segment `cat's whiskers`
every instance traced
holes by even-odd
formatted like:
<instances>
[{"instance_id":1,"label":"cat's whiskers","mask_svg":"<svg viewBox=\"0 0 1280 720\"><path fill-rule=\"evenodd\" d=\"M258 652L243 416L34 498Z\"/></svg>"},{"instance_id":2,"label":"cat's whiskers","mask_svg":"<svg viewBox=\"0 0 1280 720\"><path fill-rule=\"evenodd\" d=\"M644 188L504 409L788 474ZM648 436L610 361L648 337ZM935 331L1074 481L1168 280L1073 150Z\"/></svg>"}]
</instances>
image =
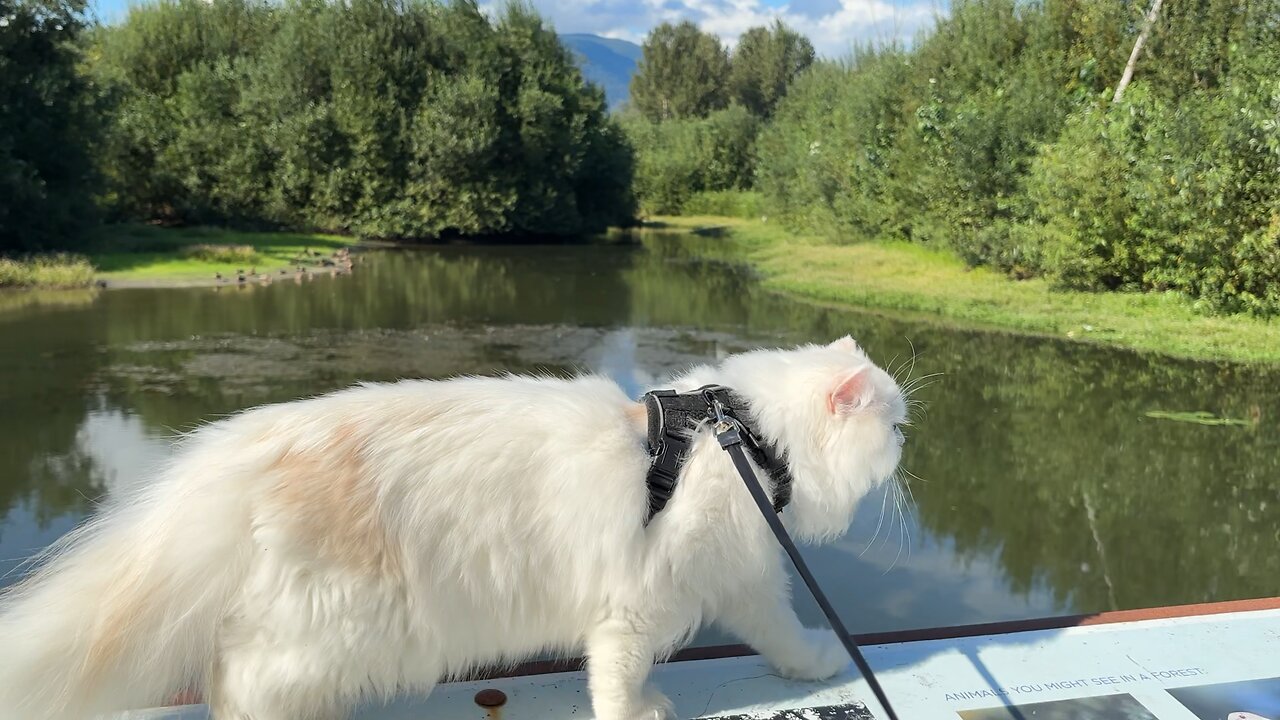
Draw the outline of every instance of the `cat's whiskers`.
<instances>
[{"instance_id":1,"label":"cat's whiskers","mask_svg":"<svg viewBox=\"0 0 1280 720\"><path fill-rule=\"evenodd\" d=\"M904 424L909 425L914 424L911 415L916 415L922 418L927 416L927 404L915 396L919 391L941 381L939 380L926 381L932 378L939 377L943 373L935 373L915 379L906 387L901 389L902 394L909 416Z\"/></svg>"},{"instance_id":2,"label":"cat's whiskers","mask_svg":"<svg viewBox=\"0 0 1280 720\"><path fill-rule=\"evenodd\" d=\"M917 361L923 353L917 351L909 338L905 338L911 347L912 352L909 359L893 369L892 376L899 385L899 391L910 416L901 424L908 426L913 424L911 415L916 415L922 417L926 415L926 406L924 402L913 396L921 390L938 381L933 379L945 375L941 372L931 373L919 376L913 377ZM905 381L898 378L905 367L906 373Z\"/></svg>"},{"instance_id":3,"label":"cat's whiskers","mask_svg":"<svg viewBox=\"0 0 1280 720\"><path fill-rule=\"evenodd\" d=\"M895 472L893 484L894 500L894 507L899 523L899 546L898 551L893 561L885 571L885 575L894 569L901 558L905 544L909 561L910 555L910 532L907 526L905 515L903 511L903 497L901 485Z\"/></svg>"},{"instance_id":4,"label":"cat's whiskers","mask_svg":"<svg viewBox=\"0 0 1280 720\"><path fill-rule=\"evenodd\" d=\"M885 366L886 370L896 383L898 379L898 374L901 370L901 366L895 364L899 356L898 354L895 354Z\"/></svg>"},{"instance_id":5,"label":"cat's whiskers","mask_svg":"<svg viewBox=\"0 0 1280 720\"><path fill-rule=\"evenodd\" d=\"M913 540L907 515L911 513L915 505L914 498L909 486L906 487L907 497L903 497L903 505L902 516L903 528L906 535L907 553L907 558L906 562L910 563L913 550Z\"/></svg>"},{"instance_id":6,"label":"cat's whiskers","mask_svg":"<svg viewBox=\"0 0 1280 720\"><path fill-rule=\"evenodd\" d=\"M914 425L917 418L924 418L927 414L927 403L914 395L938 381L946 373L938 372L913 377L919 355L912 343L912 358L906 374L906 381L899 386L909 416L899 425L910 427ZM909 562L913 548L909 522L907 516L917 505L908 477L920 480L919 476L900 464L895 470L892 480L895 494L895 507L900 525L900 541L906 544L907 562ZM890 570L895 566L899 559L902 549L900 545L899 555L890 566Z\"/></svg>"},{"instance_id":7,"label":"cat's whiskers","mask_svg":"<svg viewBox=\"0 0 1280 720\"><path fill-rule=\"evenodd\" d=\"M904 339L906 339L911 349L911 359L907 374L908 378L910 378L915 369L917 359L919 355L909 337Z\"/></svg>"},{"instance_id":8,"label":"cat's whiskers","mask_svg":"<svg viewBox=\"0 0 1280 720\"><path fill-rule=\"evenodd\" d=\"M889 491L886 489L882 494L882 504L877 525L872 537L864 548L859 554L861 558L865 553L871 549L879 535L880 530L884 523L885 513Z\"/></svg>"},{"instance_id":9,"label":"cat's whiskers","mask_svg":"<svg viewBox=\"0 0 1280 720\"><path fill-rule=\"evenodd\" d=\"M892 360L886 365L887 371L895 382L900 382L900 376L905 369L908 379L915 368L916 362L921 353L917 352L913 344L909 338L904 337L911 349L911 354L899 364L894 364L898 357L896 354Z\"/></svg>"},{"instance_id":10,"label":"cat's whiskers","mask_svg":"<svg viewBox=\"0 0 1280 720\"><path fill-rule=\"evenodd\" d=\"M915 474L915 473L904 467L899 470L908 475L912 478L921 482L927 483L927 480ZM910 489L909 484L907 489ZM914 497L913 499L913 505L914 503Z\"/></svg>"},{"instance_id":11,"label":"cat's whiskers","mask_svg":"<svg viewBox=\"0 0 1280 720\"><path fill-rule=\"evenodd\" d=\"M900 487L905 489L906 495L903 499L903 506L905 510L905 514L910 514L914 517L917 504L909 481L905 478L899 475L899 480ZM910 561L912 546L910 530L906 517L904 515L903 522L907 532L908 552L908 562ZM904 473L912 474L904 468L900 468Z\"/></svg>"},{"instance_id":12,"label":"cat's whiskers","mask_svg":"<svg viewBox=\"0 0 1280 720\"><path fill-rule=\"evenodd\" d=\"M933 382L924 382L923 377L919 382L914 384L906 391L906 395L911 396L925 388L942 381L940 380L933 380Z\"/></svg>"},{"instance_id":13,"label":"cat's whiskers","mask_svg":"<svg viewBox=\"0 0 1280 720\"><path fill-rule=\"evenodd\" d=\"M934 383L925 383L925 381L945 375L945 373L939 372L919 376L914 378L909 378L905 385L901 385L901 390L905 395L910 395L923 387L933 384Z\"/></svg>"},{"instance_id":14,"label":"cat's whiskers","mask_svg":"<svg viewBox=\"0 0 1280 720\"><path fill-rule=\"evenodd\" d=\"M890 479L891 488L886 489L884 497L886 503L890 493L893 493L893 518L899 525L899 546L897 554L885 573L893 570L902 558L904 547L908 563L913 549L910 525L907 516L916 506L914 494L906 477L920 478L904 467L898 466ZM940 372L913 377L919 355L910 339L906 339L912 350L910 358L894 368L890 374L898 385L908 415L898 424L902 427L912 427L917 417L924 417L928 408L924 401L914 396L919 391L939 381L934 379L945 375ZM905 380L899 379L905 369ZM882 523L884 507L882 503Z\"/></svg>"},{"instance_id":15,"label":"cat's whiskers","mask_svg":"<svg viewBox=\"0 0 1280 720\"><path fill-rule=\"evenodd\" d=\"M915 424L915 419L911 414L918 413L922 416L927 414L927 403L917 398L909 397L904 399L904 404L908 412L908 416L901 425L912 426Z\"/></svg>"}]
</instances>

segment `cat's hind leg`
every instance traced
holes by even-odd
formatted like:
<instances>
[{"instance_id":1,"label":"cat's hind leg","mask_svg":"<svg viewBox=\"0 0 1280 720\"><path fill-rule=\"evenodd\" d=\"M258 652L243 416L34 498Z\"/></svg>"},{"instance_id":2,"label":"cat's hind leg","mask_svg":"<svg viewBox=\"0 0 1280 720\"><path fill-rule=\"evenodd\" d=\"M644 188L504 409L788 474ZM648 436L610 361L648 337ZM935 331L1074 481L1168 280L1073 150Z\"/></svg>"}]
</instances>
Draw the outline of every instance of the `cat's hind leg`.
<instances>
[{"instance_id":1,"label":"cat's hind leg","mask_svg":"<svg viewBox=\"0 0 1280 720\"><path fill-rule=\"evenodd\" d=\"M400 647L378 635L352 611L348 626L327 618L328 614L297 602L306 597L322 600L324 593L317 591L307 594L281 592L274 605L228 619L222 630L210 690L211 720L344 720L360 697L377 694L371 682L396 673L384 664L399 656ZM385 653L379 658L372 642L361 642L364 638L382 642Z\"/></svg>"},{"instance_id":2,"label":"cat's hind leg","mask_svg":"<svg viewBox=\"0 0 1280 720\"><path fill-rule=\"evenodd\" d=\"M340 688L336 687L329 676L296 649L252 642L236 648L219 659L209 696L212 720L346 720L351 710L350 702L344 702Z\"/></svg>"}]
</instances>

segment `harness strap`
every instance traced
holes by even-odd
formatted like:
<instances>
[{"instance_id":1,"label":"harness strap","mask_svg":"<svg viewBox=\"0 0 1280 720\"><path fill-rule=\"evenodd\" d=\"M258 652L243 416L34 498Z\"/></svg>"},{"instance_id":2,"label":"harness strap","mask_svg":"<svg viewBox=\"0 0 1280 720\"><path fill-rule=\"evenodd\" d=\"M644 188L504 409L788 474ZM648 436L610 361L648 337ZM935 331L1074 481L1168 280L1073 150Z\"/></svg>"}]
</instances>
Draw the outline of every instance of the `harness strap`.
<instances>
[{"instance_id":1,"label":"harness strap","mask_svg":"<svg viewBox=\"0 0 1280 720\"><path fill-rule=\"evenodd\" d=\"M647 477L649 505L645 523L664 508L674 493L681 467L688 454L692 437L709 419L708 410L712 398L718 402L726 414L734 419L743 430L743 447L757 465L769 475L774 495L772 504L775 512L780 512L790 502L792 478L785 459L774 444L767 442L751 430L746 420L751 416L746 400L723 386L709 385L688 393L677 393L672 390L654 390L644 396L648 426L647 441L651 462Z\"/></svg>"}]
</instances>

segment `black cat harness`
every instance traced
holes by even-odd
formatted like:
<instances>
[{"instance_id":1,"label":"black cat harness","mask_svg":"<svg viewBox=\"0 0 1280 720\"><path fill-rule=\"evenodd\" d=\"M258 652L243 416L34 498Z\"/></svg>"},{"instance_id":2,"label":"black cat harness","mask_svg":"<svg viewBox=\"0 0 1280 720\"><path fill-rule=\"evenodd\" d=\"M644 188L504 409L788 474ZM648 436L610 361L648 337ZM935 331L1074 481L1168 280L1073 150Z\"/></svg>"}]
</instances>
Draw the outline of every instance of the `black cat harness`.
<instances>
[{"instance_id":1,"label":"black cat harness","mask_svg":"<svg viewBox=\"0 0 1280 720\"><path fill-rule=\"evenodd\" d=\"M671 390L650 391L644 397L648 421L647 445L651 460L647 477L649 506L646 523L665 507L673 494L682 464L689 451L691 442L701 427L714 425L718 418L712 409L718 407L723 419L734 424L739 430L745 449L758 466L769 475L773 491L772 508L778 513L790 502L792 478L786 462L774 444L764 441L745 420L750 416L745 400L723 386L709 385L687 393L677 393Z\"/></svg>"},{"instance_id":2,"label":"black cat harness","mask_svg":"<svg viewBox=\"0 0 1280 720\"><path fill-rule=\"evenodd\" d=\"M777 515L790 502L793 479L786 462L776 446L762 439L745 420L751 416L744 400L730 389L716 385L709 385L687 393L664 390L651 391L644 396L648 425L647 442L651 460L647 478L649 505L645 525L666 506L674 491L681 467L689 452L692 439L701 428L710 427L720 445L728 454L769 527L789 557L849 655L874 693L889 720L899 720L875 675L800 555ZM748 456L769 476L774 492L772 502L757 477Z\"/></svg>"}]
</instances>

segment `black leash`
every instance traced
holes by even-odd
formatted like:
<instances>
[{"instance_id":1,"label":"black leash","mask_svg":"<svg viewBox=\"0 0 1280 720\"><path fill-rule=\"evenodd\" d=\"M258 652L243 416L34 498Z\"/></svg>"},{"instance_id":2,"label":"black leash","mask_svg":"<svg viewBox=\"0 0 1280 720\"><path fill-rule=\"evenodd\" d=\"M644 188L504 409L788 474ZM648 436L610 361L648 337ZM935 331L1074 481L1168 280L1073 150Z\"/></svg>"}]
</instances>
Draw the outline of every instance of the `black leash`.
<instances>
[{"instance_id":1,"label":"black leash","mask_svg":"<svg viewBox=\"0 0 1280 720\"><path fill-rule=\"evenodd\" d=\"M837 634L846 651L868 683L877 699L890 720L899 720L871 668L803 560L798 550L783 526L768 496L760 484L743 450L742 431L738 421L725 412L725 408L716 396L708 392L705 396L713 415L714 430L721 446L728 454L777 540L784 549L822 611L831 627Z\"/></svg>"}]
</instances>

